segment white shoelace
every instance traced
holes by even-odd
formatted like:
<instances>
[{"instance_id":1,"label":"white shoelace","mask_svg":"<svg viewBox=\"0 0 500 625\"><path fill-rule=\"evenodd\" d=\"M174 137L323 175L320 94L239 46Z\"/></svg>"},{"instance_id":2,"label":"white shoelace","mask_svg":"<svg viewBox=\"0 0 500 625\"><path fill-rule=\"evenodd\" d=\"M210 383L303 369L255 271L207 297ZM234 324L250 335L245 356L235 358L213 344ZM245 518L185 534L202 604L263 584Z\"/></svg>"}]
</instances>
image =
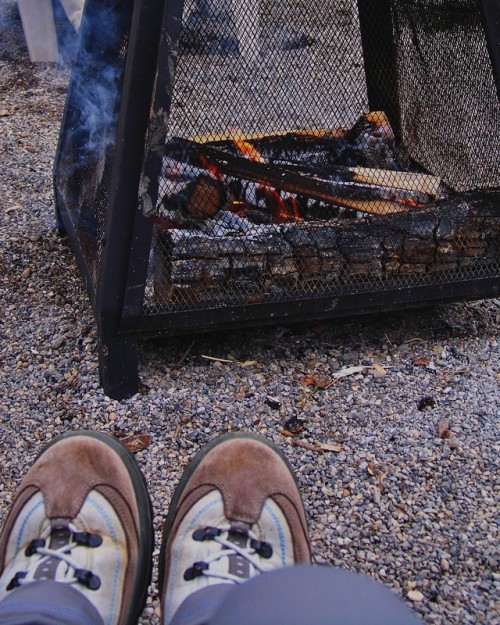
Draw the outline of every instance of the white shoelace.
<instances>
[{"instance_id":1,"label":"white shoelace","mask_svg":"<svg viewBox=\"0 0 500 625\"><path fill-rule=\"evenodd\" d=\"M94 578L100 584L99 579L89 571L82 569L82 565L69 555L74 549L84 546L74 540L57 549L53 549L43 546L37 546L33 547L33 552L30 557L30 562L26 570L17 573L14 578L17 585L26 585L34 581L33 576L37 569L52 558L66 563L68 566L63 579L57 579L58 582L70 584L83 583L82 578L82 574L87 574L87 579ZM50 525L40 534L40 539L47 541L53 529ZM80 532L75 526L70 523L66 526L72 537Z\"/></svg>"},{"instance_id":2,"label":"white shoelace","mask_svg":"<svg viewBox=\"0 0 500 625\"><path fill-rule=\"evenodd\" d=\"M238 555L246 560L260 573L264 572L267 570L254 556L257 552L253 547L241 547L227 539L221 536L216 536L210 539L226 548L203 560L207 565L220 560L225 557ZM248 580L229 573L213 571L209 569L201 571L204 576L227 580L239 584L243 583ZM224 525L217 528L222 532L227 533L231 530L231 525ZM258 540L257 535L250 530L247 530L248 539Z\"/></svg>"}]
</instances>

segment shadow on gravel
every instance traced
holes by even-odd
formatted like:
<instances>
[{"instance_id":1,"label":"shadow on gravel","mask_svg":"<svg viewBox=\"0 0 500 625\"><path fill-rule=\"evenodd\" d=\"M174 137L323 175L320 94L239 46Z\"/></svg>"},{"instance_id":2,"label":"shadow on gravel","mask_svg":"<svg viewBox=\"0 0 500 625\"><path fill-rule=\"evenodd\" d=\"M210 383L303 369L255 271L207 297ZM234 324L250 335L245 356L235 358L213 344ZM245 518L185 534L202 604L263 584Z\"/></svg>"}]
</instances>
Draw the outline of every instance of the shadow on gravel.
<instances>
[{"instance_id":1,"label":"shadow on gravel","mask_svg":"<svg viewBox=\"0 0 500 625\"><path fill-rule=\"evenodd\" d=\"M163 358L165 367L179 367L194 360L210 365L210 361L202 359L202 355L218 355L222 358L229 356L236 361L249 361L257 354L261 357L264 353L269 360L286 359L292 352L330 348L360 353L369 348L378 349L385 344L389 346L410 342L431 340L442 341L454 338L479 337L489 335L492 327L499 327L500 307L484 306L480 302L442 304L432 307L349 318L340 318L327 321L264 327L177 337L143 339L140 344L143 362L147 361L149 356Z\"/></svg>"}]
</instances>

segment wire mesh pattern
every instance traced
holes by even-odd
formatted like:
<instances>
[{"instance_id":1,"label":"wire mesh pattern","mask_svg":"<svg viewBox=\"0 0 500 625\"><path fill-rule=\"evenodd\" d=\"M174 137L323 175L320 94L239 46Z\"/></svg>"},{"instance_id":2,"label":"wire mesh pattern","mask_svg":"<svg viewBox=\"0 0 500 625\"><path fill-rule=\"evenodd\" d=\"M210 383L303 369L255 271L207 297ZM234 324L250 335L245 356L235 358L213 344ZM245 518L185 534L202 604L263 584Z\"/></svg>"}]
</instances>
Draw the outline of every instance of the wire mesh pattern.
<instances>
[{"instance_id":1,"label":"wire mesh pattern","mask_svg":"<svg viewBox=\"0 0 500 625\"><path fill-rule=\"evenodd\" d=\"M470 0L407 0L393 3L397 35L403 134L403 139L413 158L432 171L437 171L447 183L457 190L500 186L500 105L497 95L477 3Z\"/></svg>"},{"instance_id":2,"label":"wire mesh pattern","mask_svg":"<svg viewBox=\"0 0 500 625\"><path fill-rule=\"evenodd\" d=\"M145 303L148 314L361 292L371 292L498 275L499 266L498 165L500 158L500 111L476 3L470 0L401 0L393 3L391 14L354 1L188 0L184 5L167 139L164 155ZM381 93L393 94L398 103L387 110L370 110L374 82ZM395 63L388 65L387 46L373 47L373 32L392 31Z\"/></svg>"}]
</instances>

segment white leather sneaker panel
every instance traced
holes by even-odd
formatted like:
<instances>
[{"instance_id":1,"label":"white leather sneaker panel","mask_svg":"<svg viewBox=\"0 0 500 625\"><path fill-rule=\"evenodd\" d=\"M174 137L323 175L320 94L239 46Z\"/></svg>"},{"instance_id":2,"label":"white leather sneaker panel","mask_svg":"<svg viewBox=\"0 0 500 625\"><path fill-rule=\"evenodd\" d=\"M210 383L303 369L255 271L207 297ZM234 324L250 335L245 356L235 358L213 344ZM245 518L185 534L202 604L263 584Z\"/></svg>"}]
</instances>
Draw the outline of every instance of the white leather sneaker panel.
<instances>
[{"instance_id":1,"label":"white leather sneaker panel","mask_svg":"<svg viewBox=\"0 0 500 625\"><path fill-rule=\"evenodd\" d=\"M222 496L218 490L214 490L199 500L182 521L176 533L176 538L172 546L172 555L169 576L166 581L164 610L166 625L170 622L177 609L187 596L200 589L212 584L231 583L230 581L204 575L188 581L184 581L184 572L196 562L205 561L225 548L213 540L195 541L192 537L194 530L208 526L217 527L229 525L230 521L225 517ZM291 533L287 521L280 509L271 499L265 502L259 522L250 528L259 540L268 542L273 548L273 555L269 560L254 555L265 570L271 570L294 563L294 553ZM228 557L210 563L210 571L228 573ZM250 577L256 576L259 572L250 566Z\"/></svg>"},{"instance_id":2,"label":"white leather sneaker panel","mask_svg":"<svg viewBox=\"0 0 500 625\"><path fill-rule=\"evenodd\" d=\"M127 561L127 549L125 533L113 508L101 494L92 490L87 497L77 518L68 520L77 531L85 531L100 535L104 541L99 547L93 548L82 546L75 546L68 555L80 568L89 570L101 580L101 587L96 590L91 590L74 581L73 570L66 562L60 561L57 567L55 580L72 584L74 588L86 596L98 610L106 625L115 625L118 619L121 602L121 591L123 586ZM43 556L37 554L28 558L25 554L26 548L33 539L39 538L46 533L50 527L50 522L45 516L45 508L42 494L38 491L26 504L17 518L10 535L6 555L6 566L0 581L0 601L8 592L15 592L15 588L7 592L6 587L18 571L28 571L28 575L24 578L23 582L31 581L38 564Z\"/></svg>"}]
</instances>

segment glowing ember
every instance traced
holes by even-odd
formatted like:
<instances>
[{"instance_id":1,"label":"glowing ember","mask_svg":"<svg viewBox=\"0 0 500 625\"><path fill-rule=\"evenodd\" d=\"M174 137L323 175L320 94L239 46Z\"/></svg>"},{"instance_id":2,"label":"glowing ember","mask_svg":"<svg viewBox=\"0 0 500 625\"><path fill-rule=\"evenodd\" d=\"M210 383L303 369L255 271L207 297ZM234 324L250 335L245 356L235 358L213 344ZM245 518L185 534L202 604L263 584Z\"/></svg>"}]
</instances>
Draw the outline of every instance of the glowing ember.
<instances>
[{"instance_id":1,"label":"glowing ember","mask_svg":"<svg viewBox=\"0 0 500 625\"><path fill-rule=\"evenodd\" d=\"M258 189L266 200L273 212L273 218L276 223L285 223L291 221L301 221L300 213L297 201L295 197L289 196L284 199L281 196L280 191L262 180ZM233 139L234 143L247 159L264 163L266 162L259 152L248 142L241 137L236 135ZM242 211L240 206L235 209ZM233 202L234 206L238 202Z\"/></svg>"},{"instance_id":2,"label":"glowing ember","mask_svg":"<svg viewBox=\"0 0 500 625\"><path fill-rule=\"evenodd\" d=\"M207 160L201 153L199 156L202 167L207 170L211 177L216 180L222 182L224 181L221 173L217 167L212 163Z\"/></svg>"},{"instance_id":3,"label":"glowing ember","mask_svg":"<svg viewBox=\"0 0 500 625\"><path fill-rule=\"evenodd\" d=\"M403 197L405 198L402 198L401 202L410 206L417 208L423 207L423 204L419 203L413 199L408 197Z\"/></svg>"},{"instance_id":4,"label":"glowing ember","mask_svg":"<svg viewBox=\"0 0 500 625\"><path fill-rule=\"evenodd\" d=\"M286 223L292 221L301 221L298 205L296 200L293 196L282 197L280 191L266 184L262 184L257 189L260 197L264 200L266 205L272 212L274 222L279 223Z\"/></svg>"}]
</instances>

